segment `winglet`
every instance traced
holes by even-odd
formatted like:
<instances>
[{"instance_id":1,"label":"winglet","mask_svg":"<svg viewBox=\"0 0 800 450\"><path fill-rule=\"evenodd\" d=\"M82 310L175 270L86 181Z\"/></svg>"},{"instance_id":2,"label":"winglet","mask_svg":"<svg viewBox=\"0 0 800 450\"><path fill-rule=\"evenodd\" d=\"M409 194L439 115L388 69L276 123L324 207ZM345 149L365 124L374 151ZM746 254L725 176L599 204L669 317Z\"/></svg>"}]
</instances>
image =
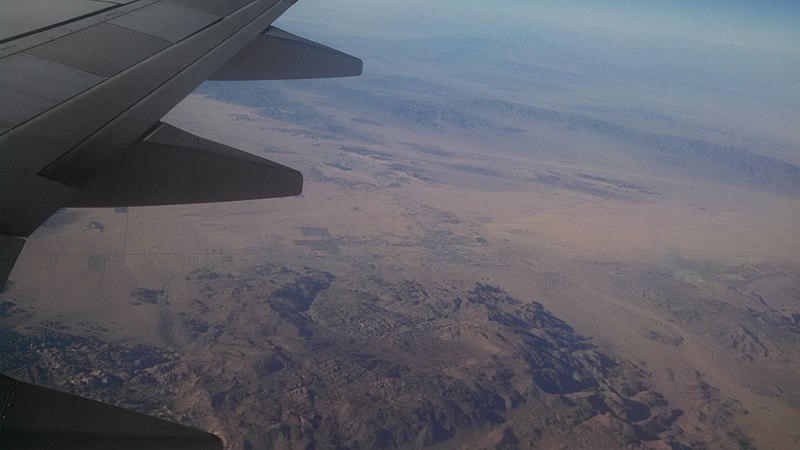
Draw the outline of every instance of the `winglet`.
<instances>
[{"instance_id":1,"label":"winglet","mask_svg":"<svg viewBox=\"0 0 800 450\"><path fill-rule=\"evenodd\" d=\"M229 81L304 79L357 76L362 74L363 63L360 59L323 45L303 38L274 27L270 27L241 50L213 75L209 80L225 80Z\"/></svg>"}]
</instances>

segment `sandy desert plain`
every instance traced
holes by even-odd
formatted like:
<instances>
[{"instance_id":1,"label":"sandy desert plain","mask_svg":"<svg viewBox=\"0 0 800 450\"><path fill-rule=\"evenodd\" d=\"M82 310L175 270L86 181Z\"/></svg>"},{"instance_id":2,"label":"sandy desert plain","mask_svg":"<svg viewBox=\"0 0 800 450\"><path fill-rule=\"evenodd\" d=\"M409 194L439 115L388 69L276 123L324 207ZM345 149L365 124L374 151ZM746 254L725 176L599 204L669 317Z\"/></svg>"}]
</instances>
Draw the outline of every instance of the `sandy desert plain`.
<instances>
[{"instance_id":1,"label":"sandy desert plain","mask_svg":"<svg viewBox=\"0 0 800 450\"><path fill-rule=\"evenodd\" d=\"M300 198L174 207L62 210L30 239L0 302L0 369L10 375L214 431L232 448L798 448L800 441L800 136L784 113L795 107L677 84L632 78L608 84L546 55L523 66L512 43L452 39L434 44L453 61L425 57L430 41L400 40L355 50L369 62L364 78L305 82L207 83L172 112L167 121L188 130L300 170L306 178ZM507 57L498 75L459 76L460 66L484 61L462 55L491 45L494 64Z\"/></svg>"}]
</instances>

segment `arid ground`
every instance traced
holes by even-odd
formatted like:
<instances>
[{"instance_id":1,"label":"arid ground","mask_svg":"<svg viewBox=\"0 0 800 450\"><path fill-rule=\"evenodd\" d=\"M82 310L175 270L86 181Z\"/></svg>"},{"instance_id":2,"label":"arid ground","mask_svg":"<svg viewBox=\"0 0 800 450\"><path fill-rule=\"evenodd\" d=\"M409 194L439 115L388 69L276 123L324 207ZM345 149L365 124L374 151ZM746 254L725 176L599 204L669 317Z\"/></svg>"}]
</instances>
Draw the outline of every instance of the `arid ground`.
<instances>
[{"instance_id":1,"label":"arid ground","mask_svg":"<svg viewBox=\"0 0 800 450\"><path fill-rule=\"evenodd\" d=\"M300 170L306 178L300 198L171 207L61 210L29 242L0 301L0 369L10 375L214 431L233 449L307 448L797 448L800 438L800 134L791 124L793 106L659 80L596 72L554 54L520 61L524 49L505 41L400 39L368 44L354 50L368 62L365 76L351 80L205 84L167 117L176 126Z\"/></svg>"}]
</instances>

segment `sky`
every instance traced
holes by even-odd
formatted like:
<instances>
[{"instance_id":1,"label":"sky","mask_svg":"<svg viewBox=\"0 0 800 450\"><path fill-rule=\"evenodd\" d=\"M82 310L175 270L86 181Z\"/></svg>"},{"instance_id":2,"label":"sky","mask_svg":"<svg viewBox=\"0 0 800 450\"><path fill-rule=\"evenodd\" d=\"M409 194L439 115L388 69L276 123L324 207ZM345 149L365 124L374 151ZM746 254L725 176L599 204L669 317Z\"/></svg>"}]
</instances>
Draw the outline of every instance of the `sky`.
<instances>
[{"instance_id":1,"label":"sky","mask_svg":"<svg viewBox=\"0 0 800 450\"><path fill-rule=\"evenodd\" d=\"M421 0L301 0L290 12L291 16L332 20L336 18L360 25L363 30L373 35L377 32L400 34L470 33L477 35L484 33L496 34L506 31L510 34L545 26L557 26L575 31L629 33L730 44L743 47L766 49L800 55L800 0L694 0Z\"/></svg>"},{"instance_id":2,"label":"sky","mask_svg":"<svg viewBox=\"0 0 800 450\"><path fill-rule=\"evenodd\" d=\"M704 1L676 0L602 0L598 1L567 0L559 2L531 2L530 11L534 14L542 12L565 22L573 22L587 26L657 34L663 36L683 37L716 42L724 42L757 48L767 48L800 53L800 2L780 0L761 1L727 0ZM507 0L514 4L522 3L515 0Z\"/></svg>"},{"instance_id":3,"label":"sky","mask_svg":"<svg viewBox=\"0 0 800 450\"><path fill-rule=\"evenodd\" d=\"M800 0L430 0L300 0L276 25L336 46L341 37L370 39L431 37L484 38L531 44L532 53L549 44L568 50L585 61L594 61L597 70L611 67L644 74L669 77L676 82L694 84L780 101L789 101L794 109L800 105Z\"/></svg>"}]
</instances>

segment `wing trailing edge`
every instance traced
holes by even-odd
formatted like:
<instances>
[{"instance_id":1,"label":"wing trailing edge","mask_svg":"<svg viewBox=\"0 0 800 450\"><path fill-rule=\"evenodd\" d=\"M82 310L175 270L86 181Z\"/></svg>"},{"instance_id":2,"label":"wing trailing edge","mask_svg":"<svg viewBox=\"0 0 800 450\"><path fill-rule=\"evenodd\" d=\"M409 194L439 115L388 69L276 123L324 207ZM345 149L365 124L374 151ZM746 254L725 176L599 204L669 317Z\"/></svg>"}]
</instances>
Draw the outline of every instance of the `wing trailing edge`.
<instances>
[{"instance_id":1,"label":"wing trailing edge","mask_svg":"<svg viewBox=\"0 0 800 450\"><path fill-rule=\"evenodd\" d=\"M81 188L65 205L69 207L111 207L165 205L232 201L284 197L298 195L302 192L303 178L300 172L260 157L192 134L165 123L160 123L145 138L135 143L119 158Z\"/></svg>"},{"instance_id":2,"label":"wing trailing edge","mask_svg":"<svg viewBox=\"0 0 800 450\"><path fill-rule=\"evenodd\" d=\"M96 401L15 380L0 374L0 397L3 401L0 418L0 450L53 450L93 450L98 449L137 450L145 449L152 450L219 450L223 448L222 441L215 435Z\"/></svg>"},{"instance_id":3,"label":"wing trailing edge","mask_svg":"<svg viewBox=\"0 0 800 450\"><path fill-rule=\"evenodd\" d=\"M362 75L363 63L360 59L323 45L292 34L275 27L269 27L223 66L209 79L223 81L268 80L305 79L355 76Z\"/></svg>"}]
</instances>

